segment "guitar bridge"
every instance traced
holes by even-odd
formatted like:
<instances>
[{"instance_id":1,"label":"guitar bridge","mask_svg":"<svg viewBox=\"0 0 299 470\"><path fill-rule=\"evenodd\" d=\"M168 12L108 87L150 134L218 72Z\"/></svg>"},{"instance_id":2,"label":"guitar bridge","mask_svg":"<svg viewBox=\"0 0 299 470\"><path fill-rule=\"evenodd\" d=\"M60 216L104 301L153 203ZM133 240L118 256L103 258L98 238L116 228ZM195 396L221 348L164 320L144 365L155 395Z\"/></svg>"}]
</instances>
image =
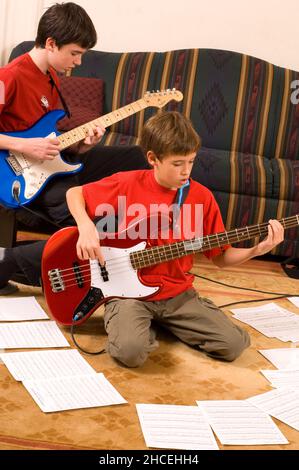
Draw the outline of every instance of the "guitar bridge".
<instances>
[{"instance_id":1,"label":"guitar bridge","mask_svg":"<svg viewBox=\"0 0 299 470\"><path fill-rule=\"evenodd\" d=\"M65 290L65 288L64 281L63 281L60 269L53 269L48 272L48 274L52 290L55 293L61 292Z\"/></svg>"},{"instance_id":2,"label":"guitar bridge","mask_svg":"<svg viewBox=\"0 0 299 470\"><path fill-rule=\"evenodd\" d=\"M15 174L17 176L18 176L22 175L23 171L23 170L21 166L14 155L11 153L9 153L9 156L5 158L7 162Z\"/></svg>"}]
</instances>

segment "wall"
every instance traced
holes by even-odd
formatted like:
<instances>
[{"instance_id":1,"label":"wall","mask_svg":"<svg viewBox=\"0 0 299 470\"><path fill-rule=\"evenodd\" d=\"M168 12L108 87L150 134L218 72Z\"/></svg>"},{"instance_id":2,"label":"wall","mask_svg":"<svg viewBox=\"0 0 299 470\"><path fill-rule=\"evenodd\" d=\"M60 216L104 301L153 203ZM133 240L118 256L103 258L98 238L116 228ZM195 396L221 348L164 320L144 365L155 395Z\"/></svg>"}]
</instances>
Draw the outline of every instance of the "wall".
<instances>
[{"instance_id":1,"label":"wall","mask_svg":"<svg viewBox=\"0 0 299 470\"><path fill-rule=\"evenodd\" d=\"M15 45L24 40L33 38L37 29L38 21L43 9L44 0L0 0L0 66L7 62L11 50Z\"/></svg>"},{"instance_id":2,"label":"wall","mask_svg":"<svg viewBox=\"0 0 299 470\"><path fill-rule=\"evenodd\" d=\"M299 0L253 0L249 1L231 0L185 0L181 2L174 0L152 0L148 1L132 0L111 0L107 2L100 0L75 0L86 9L92 18L99 34L99 42L95 48L108 51L165 50L192 47L218 48L242 52L265 59L277 65L288 67L299 71L299 43L297 27L299 12ZM33 39L38 19L44 9L54 2L50 0L0 0L0 59L3 64L7 59L9 52L13 46L22 40Z\"/></svg>"}]
</instances>

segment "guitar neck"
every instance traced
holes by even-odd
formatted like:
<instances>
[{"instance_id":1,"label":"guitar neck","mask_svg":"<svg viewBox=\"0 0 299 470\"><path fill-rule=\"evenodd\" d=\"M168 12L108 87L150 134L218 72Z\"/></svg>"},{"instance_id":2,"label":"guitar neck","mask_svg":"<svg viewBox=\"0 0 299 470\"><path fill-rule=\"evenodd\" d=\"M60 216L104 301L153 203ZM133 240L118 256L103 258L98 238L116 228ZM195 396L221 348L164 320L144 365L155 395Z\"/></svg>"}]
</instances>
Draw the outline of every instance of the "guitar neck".
<instances>
[{"instance_id":1,"label":"guitar neck","mask_svg":"<svg viewBox=\"0 0 299 470\"><path fill-rule=\"evenodd\" d=\"M143 110L149 106L149 105L144 97L136 101L100 117L85 124L81 126L75 128L57 137L60 142L60 147L62 151L68 147L81 141L86 138L90 129L94 129L94 127L99 125L104 128L106 128L136 113Z\"/></svg>"},{"instance_id":2,"label":"guitar neck","mask_svg":"<svg viewBox=\"0 0 299 470\"><path fill-rule=\"evenodd\" d=\"M139 269L179 258L188 255L197 253L250 239L259 236L265 236L268 232L268 222L260 224L254 225L210 235L200 238L196 238L160 246L153 247L131 253L130 256L131 263L134 269ZM299 225L299 214L278 220L285 229L291 228Z\"/></svg>"}]
</instances>

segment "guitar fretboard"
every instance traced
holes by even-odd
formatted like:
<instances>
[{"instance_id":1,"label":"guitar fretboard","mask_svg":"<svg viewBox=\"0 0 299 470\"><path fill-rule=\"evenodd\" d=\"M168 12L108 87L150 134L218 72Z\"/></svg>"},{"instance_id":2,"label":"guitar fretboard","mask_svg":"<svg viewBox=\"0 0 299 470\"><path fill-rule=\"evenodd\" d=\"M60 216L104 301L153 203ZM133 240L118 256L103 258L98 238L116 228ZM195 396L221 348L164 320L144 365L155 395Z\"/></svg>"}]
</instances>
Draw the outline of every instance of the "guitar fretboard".
<instances>
[{"instance_id":1,"label":"guitar fretboard","mask_svg":"<svg viewBox=\"0 0 299 470\"><path fill-rule=\"evenodd\" d=\"M57 137L60 142L61 151L76 143L85 139L88 134L89 130L93 130L95 126L100 125L104 128L106 128L138 112L143 110L149 106L149 105L144 97L132 103L107 114L102 116L83 125L75 128Z\"/></svg>"},{"instance_id":2,"label":"guitar fretboard","mask_svg":"<svg viewBox=\"0 0 299 470\"><path fill-rule=\"evenodd\" d=\"M188 255L206 251L218 247L239 242L253 238L257 236L265 236L268 232L268 223L262 223L228 231L206 236L201 238L197 238L149 248L131 253L130 258L133 269L139 269L175 259ZM299 214L278 220L285 229L292 228L299 224Z\"/></svg>"}]
</instances>

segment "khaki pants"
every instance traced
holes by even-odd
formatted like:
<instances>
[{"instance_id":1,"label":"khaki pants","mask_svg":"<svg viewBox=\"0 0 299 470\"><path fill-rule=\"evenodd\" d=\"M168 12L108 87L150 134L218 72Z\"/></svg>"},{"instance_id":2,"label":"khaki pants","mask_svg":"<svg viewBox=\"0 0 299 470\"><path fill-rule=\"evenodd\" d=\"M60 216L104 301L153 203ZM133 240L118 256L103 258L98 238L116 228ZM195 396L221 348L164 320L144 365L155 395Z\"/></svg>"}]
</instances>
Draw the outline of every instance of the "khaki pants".
<instances>
[{"instance_id":1,"label":"khaki pants","mask_svg":"<svg viewBox=\"0 0 299 470\"><path fill-rule=\"evenodd\" d=\"M164 326L183 342L204 351L211 357L228 361L232 361L239 356L244 349L249 346L250 342L248 333L232 323L228 317L210 300L206 298L200 298L195 290L191 289L171 299L159 301L143 301L132 299L115 299L108 302L105 307L104 323L108 338L107 352L114 358L129 367L136 367L142 365L146 360L149 353L158 347L154 331L151 327L152 320Z\"/></svg>"}]
</instances>

